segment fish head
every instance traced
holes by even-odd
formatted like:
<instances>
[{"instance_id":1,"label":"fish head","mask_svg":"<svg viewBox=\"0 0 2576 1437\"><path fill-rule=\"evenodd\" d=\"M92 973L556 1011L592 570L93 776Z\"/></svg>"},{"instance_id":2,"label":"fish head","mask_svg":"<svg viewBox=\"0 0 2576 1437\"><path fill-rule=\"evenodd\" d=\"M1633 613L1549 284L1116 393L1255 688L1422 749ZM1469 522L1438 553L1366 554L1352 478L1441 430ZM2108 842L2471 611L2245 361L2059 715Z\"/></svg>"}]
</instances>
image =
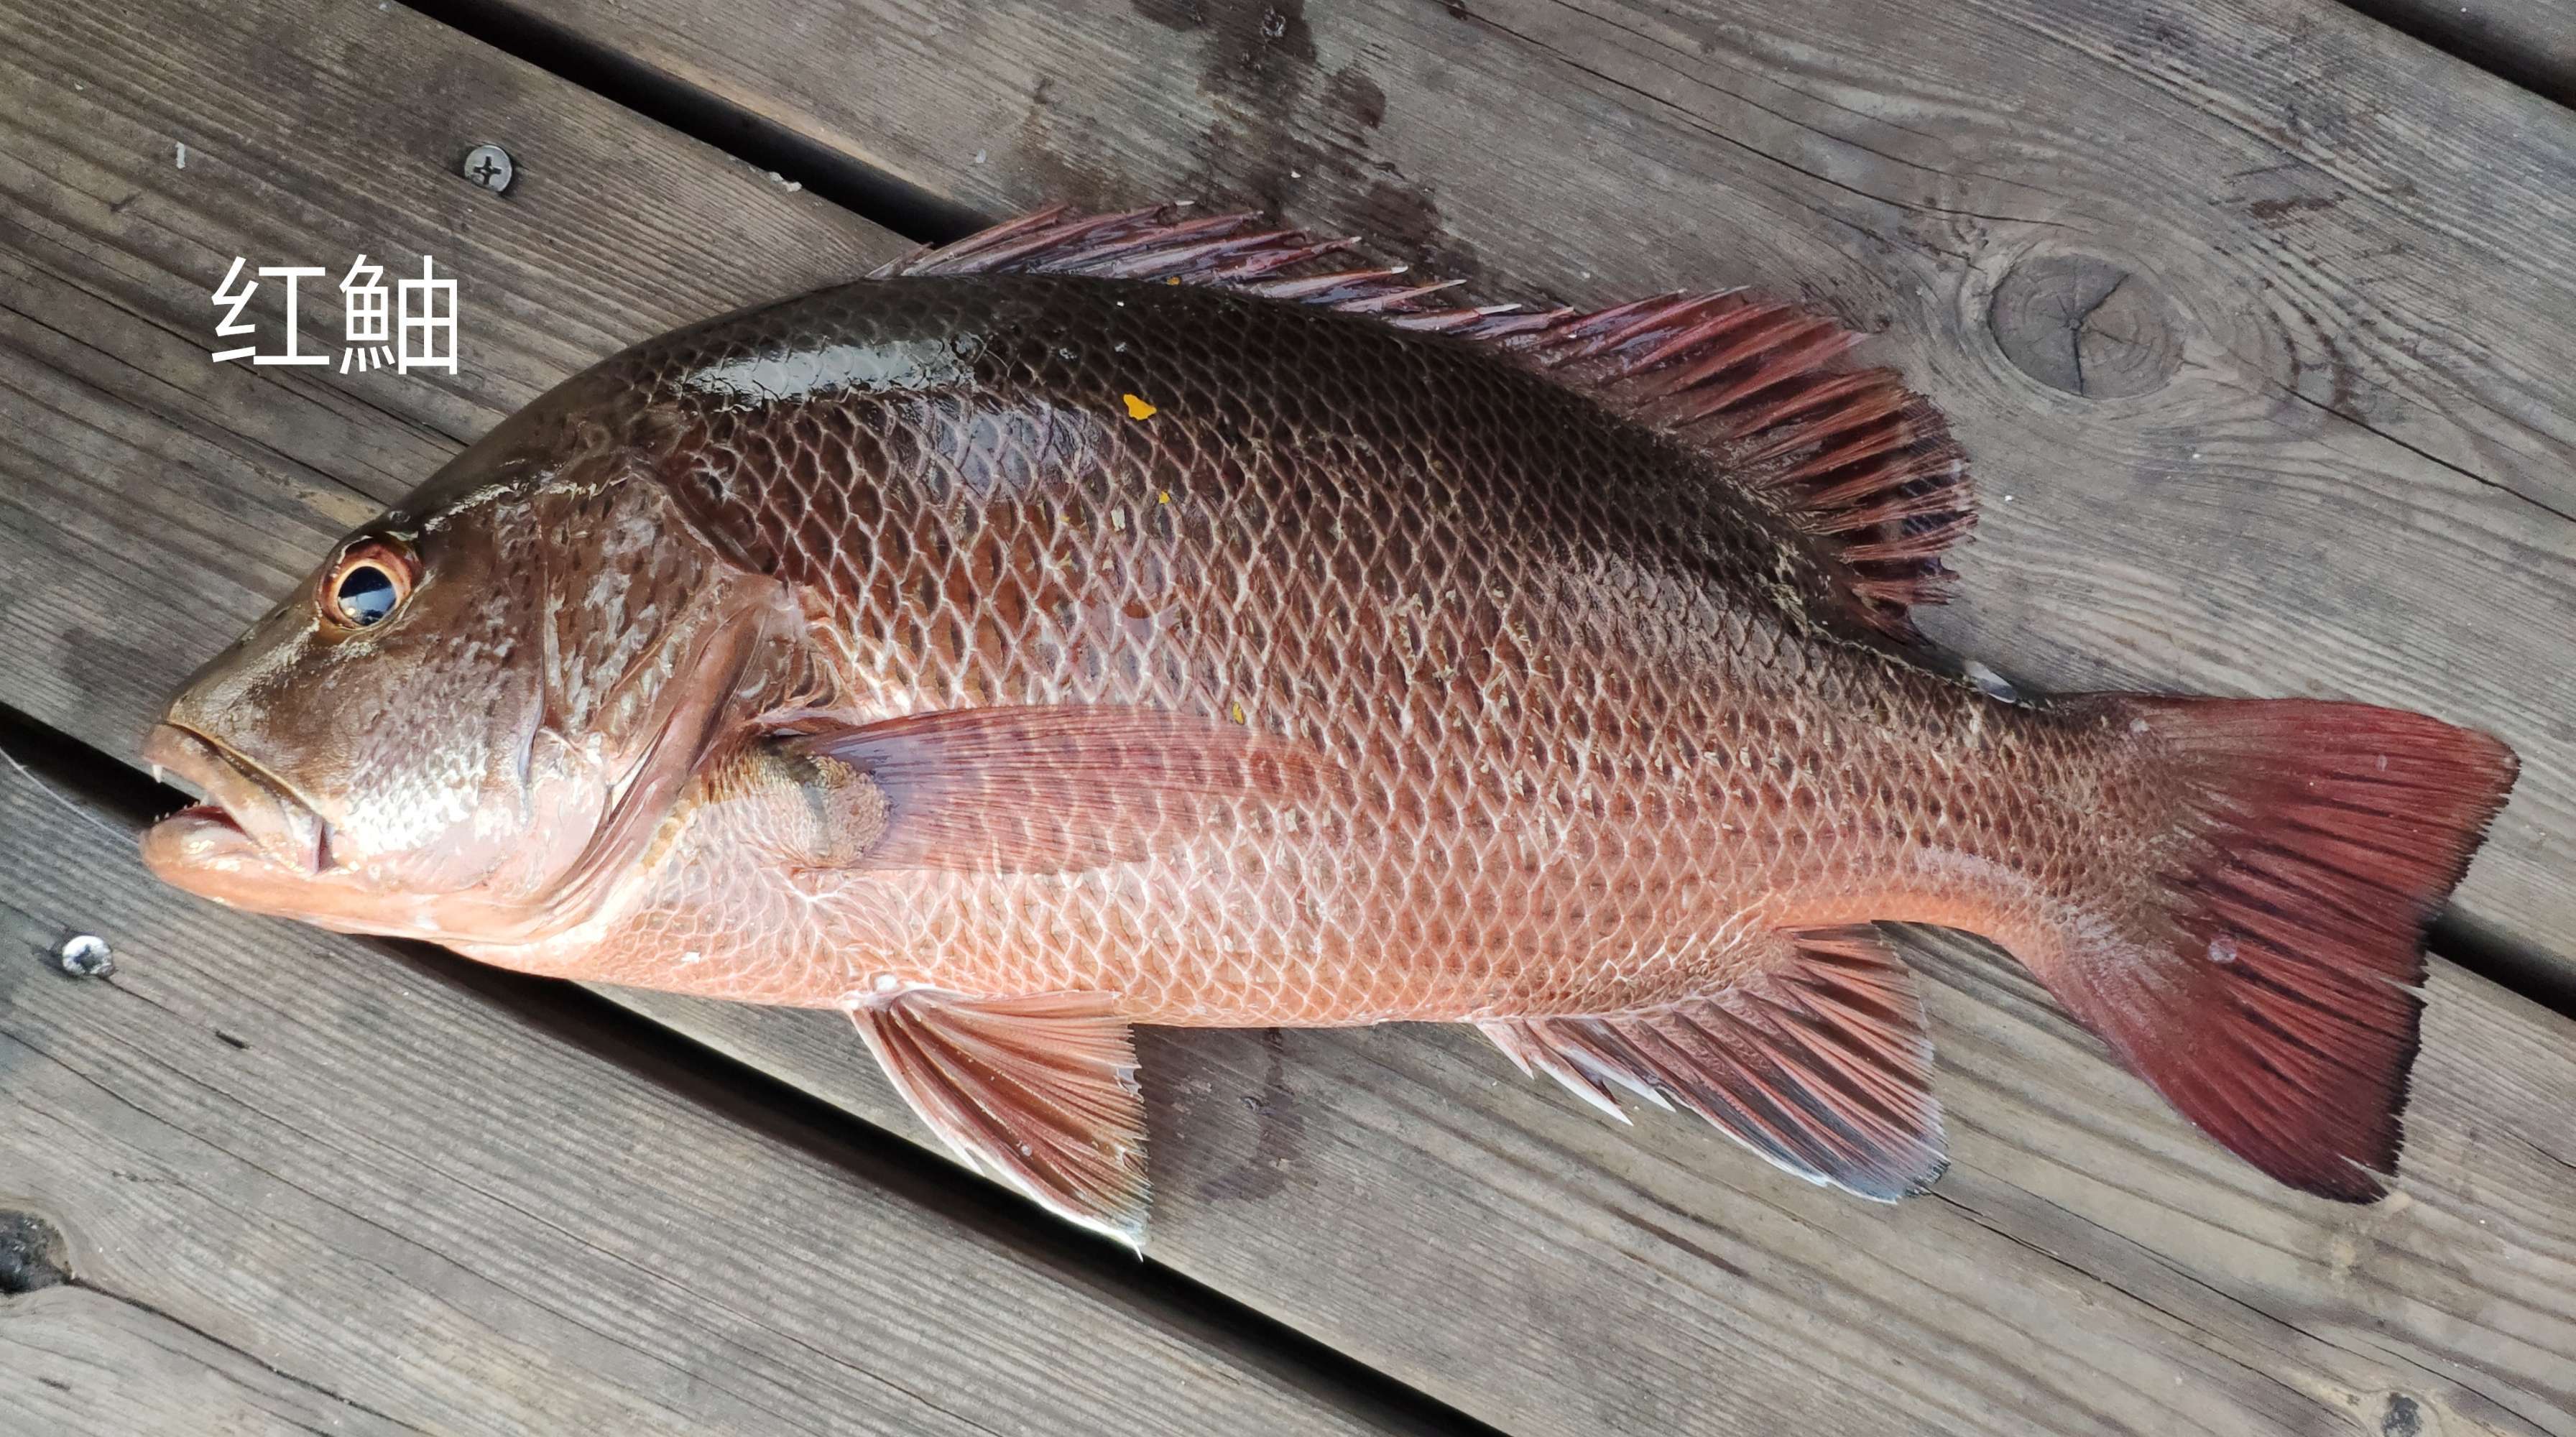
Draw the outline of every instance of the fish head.
<instances>
[{"instance_id":1,"label":"fish head","mask_svg":"<svg viewBox=\"0 0 2576 1437\"><path fill-rule=\"evenodd\" d=\"M668 500L616 453L578 463L469 453L400 507L342 539L307 580L187 682L147 740L143 755L206 798L147 831L143 857L165 882L228 905L345 931L501 945L536 941L583 923L613 897L715 739L776 698L767 661L800 629L782 586L720 564L670 516Z\"/></svg>"},{"instance_id":2,"label":"fish head","mask_svg":"<svg viewBox=\"0 0 2576 1437\"><path fill-rule=\"evenodd\" d=\"M205 801L153 827L144 840L146 862L166 881L221 902L362 931L436 931L439 900L484 889L534 840L547 817L536 790L548 783L529 746L543 728L539 578L508 567L488 508L436 527L376 522L344 538L315 572L185 684L145 743L144 757L204 795Z\"/></svg>"}]
</instances>

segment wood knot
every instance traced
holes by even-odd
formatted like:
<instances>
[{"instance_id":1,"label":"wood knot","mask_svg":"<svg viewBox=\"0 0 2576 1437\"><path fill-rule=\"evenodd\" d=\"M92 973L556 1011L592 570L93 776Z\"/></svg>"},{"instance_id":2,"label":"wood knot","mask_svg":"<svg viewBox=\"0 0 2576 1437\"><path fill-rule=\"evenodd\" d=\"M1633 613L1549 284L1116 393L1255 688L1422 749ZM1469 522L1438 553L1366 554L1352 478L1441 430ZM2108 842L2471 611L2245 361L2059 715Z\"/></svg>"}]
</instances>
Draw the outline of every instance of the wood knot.
<instances>
[{"instance_id":1,"label":"wood knot","mask_svg":"<svg viewBox=\"0 0 2576 1437\"><path fill-rule=\"evenodd\" d=\"M38 1214L20 1210L0 1210L0 1296L17 1295L67 1283L72 1280L66 1243L59 1229Z\"/></svg>"},{"instance_id":2,"label":"wood knot","mask_svg":"<svg viewBox=\"0 0 2576 1437\"><path fill-rule=\"evenodd\" d=\"M2148 286L2126 270L2093 256L2052 254L2015 267L1994 291L1989 312L1989 326L2006 359L2034 379L2061 391L2093 399L2127 398L2152 392L2167 383L2180 367L2180 346L2162 303Z\"/></svg>"}]
</instances>

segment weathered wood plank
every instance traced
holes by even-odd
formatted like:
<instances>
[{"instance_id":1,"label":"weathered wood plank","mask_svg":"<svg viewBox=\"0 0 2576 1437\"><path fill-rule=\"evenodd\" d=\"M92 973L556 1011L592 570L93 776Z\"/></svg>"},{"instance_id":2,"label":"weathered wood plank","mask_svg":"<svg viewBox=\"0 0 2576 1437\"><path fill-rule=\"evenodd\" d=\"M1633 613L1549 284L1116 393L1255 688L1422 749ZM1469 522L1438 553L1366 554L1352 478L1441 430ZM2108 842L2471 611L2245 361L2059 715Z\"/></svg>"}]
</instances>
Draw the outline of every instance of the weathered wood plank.
<instances>
[{"instance_id":1,"label":"weathered wood plank","mask_svg":"<svg viewBox=\"0 0 2576 1437\"><path fill-rule=\"evenodd\" d=\"M1167 1433L1378 1430L1147 1308L869 1180L867 1166L824 1156L842 1141L794 1120L711 1108L703 1083L634 1071L651 1060L575 1015L548 1026L526 1020L365 944L223 913L161 887L140 869L128 832L60 807L23 774L0 773L0 1187L65 1233L77 1293L102 1293L159 1320L108 1322L56 1286L0 1307L0 1391L64 1378L67 1363L128 1395L84 1398L85 1421L184 1409L194 1388L285 1420L294 1388L352 1405L348 1429L469 1433L594 1432ZM112 978L83 981L49 969L55 947L75 931L104 935L122 957ZM186 1422L96 1429L196 1434ZM103 1370L121 1344L137 1364ZM283 1380L247 1379L246 1362Z\"/></svg>"},{"instance_id":2,"label":"weathered wood plank","mask_svg":"<svg viewBox=\"0 0 2576 1437\"><path fill-rule=\"evenodd\" d=\"M2396 703L2496 729L2526 756L2525 778L2458 903L2576 983L2576 722L2552 675L2576 621L2576 117L2323 0L2008 0L1932 7L1887 0L1785 6L1736 0L1384 0L1311 8L1284 0L1091 0L1052 6L750 0L715 26L688 0L561 0L538 8L553 22L924 188L999 215L1053 198L1121 205L1175 196L1266 205L1326 230L1369 234L1501 295L1606 302L1674 287L1745 283L1807 297L1858 323L1956 419L1982 474L1988 517L1940 635L2036 686L2330 694Z\"/></svg>"},{"instance_id":3,"label":"weathered wood plank","mask_svg":"<svg viewBox=\"0 0 2576 1437\"><path fill-rule=\"evenodd\" d=\"M1509 1073L1476 1039L1440 1032L1152 1035L1146 1053L1158 1135L1156 1256L1513 1431L1830 1429L2287 1432L2414 1411L2429 1430L2576 1431L2562 1353L2576 1347L2564 1200L2513 1133L2562 1153L2573 1079L2564 1028L2471 980L2458 1007L2495 1016L2442 1030L2450 1099L2418 1105L2414 1142L2458 1159L2409 1176L2408 1204L2356 1212L2284 1197L2192 1136L2006 968L1936 956L1936 1009L1961 1160L1941 1199L1888 1211L1822 1199L1685 1124L1619 1130ZM204 291L265 220L236 188L181 189L151 167L158 146L107 144L77 185L55 179L85 141L15 130L1 147L17 257L0 302L0 566L33 579L0 589L0 697L107 748L130 744L163 690L298 575L330 534L389 494L453 445L412 388L206 378ZM370 242L365 225L402 225L469 276L488 264L549 306L524 324L505 308L468 336L514 378L466 405L476 422L534 392L569 314L644 331L737 300L766 258L707 240L705 299L585 257L696 240L670 203L846 226L761 182L529 82L516 102L558 148L547 168L652 181L563 193L534 182L488 213L415 151L504 133L474 106L470 47L443 48L396 14L392 41L370 41L368 14L273 6L144 51L133 71L89 68L98 36L75 31L28 69L115 94L24 89L0 113L51 115L112 140L122 112L234 113L244 58L277 31L316 37L272 83L302 100L318 147L272 149L256 115L225 137L287 192L326 195L295 224L333 255ZM885 1123L913 1132L837 1019L628 997L686 1029ZM132 233L94 213L150 182L151 225ZM401 76L443 73L461 98L433 108ZM2492 1239L2496 1257L2455 1276L2446 1255ZM2482 1091L2489 1064L2528 1078ZM652 156L645 172L615 172L617 154Z\"/></svg>"}]
</instances>

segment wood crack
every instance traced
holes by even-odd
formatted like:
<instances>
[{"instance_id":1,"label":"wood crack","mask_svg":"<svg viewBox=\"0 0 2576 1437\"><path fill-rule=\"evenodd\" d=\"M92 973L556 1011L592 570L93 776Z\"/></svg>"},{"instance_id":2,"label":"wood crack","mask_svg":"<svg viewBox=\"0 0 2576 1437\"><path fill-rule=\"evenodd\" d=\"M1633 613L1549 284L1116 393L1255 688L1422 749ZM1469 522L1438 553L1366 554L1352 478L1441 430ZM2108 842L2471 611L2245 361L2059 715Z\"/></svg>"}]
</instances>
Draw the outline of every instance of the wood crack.
<instances>
[{"instance_id":1,"label":"wood crack","mask_svg":"<svg viewBox=\"0 0 2576 1437\"><path fill-rule=\"evenodd\" d=\"M2398 437L2364 419L2300 392L2295 386L2266 375L2263 382L2291 399L2342 420L2441 468L2530 506L2563 521L2576 523L2576 513L2561 509L2498 480L2487 477Z\"/></svg>"},{"instance_id":2,"label":"wood crack","mask_svg":"<svg viewBox=\"0 0 2576 1437\"><path fill-rule=\"evenodd\" d=\"M254 1364L273 1375L335 1403L402 1430L427 1435L427 1429L402 1420L317 1381L280 1367L251 1351L148 1301L109 1289L76 1275L69 1286L113 1301L171 1325Z\"/></svg>"},{"instance_id":3,"label":"wood crack","mask_svg":"<svg viewBox=\"0 0 2576 1437\"><path fill-rule=\"evenodd\" d=\"M1953 171L1915 161L1874 147L1788 114L1668 61L1657 59L1659 67L1689 82L1699 84L1829 142L1859 150L1913 170L1946 178L1968 178L2028 190L2063 201L2070 198L2041 186L1973 171ZM1779 88L1810 102L1823 105L1864 121L1938 143L1942 137L1868 113L1773 79ZM1554 0L1560 7L1662 50L1672 48L1656 37L1604 15L1584 10L1570 0ZM2028 219L2023 223L2049 223Z\"/></svg>"},{"instance_id":4,"label":"wood crack","mask_svg":"<svg viewBox=\"0 0 2576 1437\"><path fill-rule=\"evenodd\" d=\"M1692 132L1733 147L1832 188L1895 210L2081 232L2078 226L2036 217L1994 214L1907 201L1879 195L1838 180L1771 153L1706 123L1687 109L1562 52L1544 41L1482 15L1471 15L1473 22L1515 39L1552 59L1677 117Z\"/></svg>"},{"instance_id":5,"label":"wood crack","mask_svg":"<svg viewBox=\"0 0 2576 1437\"><path fill-rule=\"evenodd\" d=\"M2178 1330L2207 1336L2207 1325L2167 1308L2106 1275L2089 1270L1988 1219L1982 1212L1960 1199L1937 1191L1929 1195L1941 1200L1974 1223L2090 1283L2105 1287L2167 1319ZM2247 1361L2242 1357L2202 1342L2201 1350L2291 1394L2303 1407L2317 1407L2317 1397L2283 1380L2278 1374ZM2037 1194L2032 1196L2090 1228L2096 1225Z\"/></svg>"}]
</instances>

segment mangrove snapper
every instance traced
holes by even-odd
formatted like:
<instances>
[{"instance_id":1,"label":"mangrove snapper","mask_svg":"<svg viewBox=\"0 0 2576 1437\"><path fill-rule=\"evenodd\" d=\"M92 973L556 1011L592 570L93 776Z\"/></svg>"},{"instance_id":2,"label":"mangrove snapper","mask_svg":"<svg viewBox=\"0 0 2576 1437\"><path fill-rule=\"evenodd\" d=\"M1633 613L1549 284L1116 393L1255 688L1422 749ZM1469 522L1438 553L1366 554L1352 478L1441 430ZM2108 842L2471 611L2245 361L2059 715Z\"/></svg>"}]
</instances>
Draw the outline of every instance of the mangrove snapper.
<instances>
[{"instance_id":1,"label":"mangrove snapper","mask_svg":"<svg viewBox=\"0 0 2576 1437\"><path fill-rule=\"evenodd\" d=\"M845 1012L914 1110L963 1158L1073 1219L1140 1241L1147 1191L1130 1025L1476 1024L1515 1062L1615 1115L1621 1094L1690 1109L1785 1170L1877 1199L1921 1190L1945 1164L1921 1002L1877 922L1942 924L1994 938L2201 1129L2280 1181L2347 1201L2381 1193L2418 1026L2421 936L2513 782L2513 755L2488 735L2362 704L2101 695L2026 697L1919 638L1907 610L1934 598L1973 513L1963 459L1934 410L1885 371L1844 366L1852 336L1828 320L1738 294L1672 295L1592 312L1464 308L1388 269L1332 269L1325 244L1236 217L1042 212L828 290L679 330L610 359L530 404L357 534L175 699L147 752L208 796L145 838L154 871L202 896L347 931L409 936L534 973Z\"/></svg>"}]
</instances>

